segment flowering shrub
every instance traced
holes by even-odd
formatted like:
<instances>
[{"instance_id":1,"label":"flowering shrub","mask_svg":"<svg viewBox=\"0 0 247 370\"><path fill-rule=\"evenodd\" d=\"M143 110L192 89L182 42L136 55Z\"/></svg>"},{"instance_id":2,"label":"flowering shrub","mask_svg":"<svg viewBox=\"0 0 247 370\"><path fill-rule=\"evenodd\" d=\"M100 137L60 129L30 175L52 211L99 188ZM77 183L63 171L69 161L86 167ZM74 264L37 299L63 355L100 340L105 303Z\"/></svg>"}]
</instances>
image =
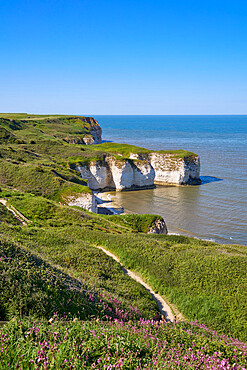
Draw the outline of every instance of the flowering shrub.
<instances>
[{"instance_id":1,"label":"flowering shrub","mask_svg":"<svg viewBox=\"0 0 247 370\"><path fill-rule=\"evenodd\" d=\"M246 344L221 336L215 332L211 332L194 324L187 323L173 324L156 323L146 319L140 319L136 321L129 321L124 323L121 319L108 322L101 321L66 323L56 322L50 326L40 322L14 321L3 327L0 332L0 369L12 368L31 369L47 369L51 368L74 369L159 369L201 369L244 370L247 365L246 352Z\"/></svg>"}]
</instances>

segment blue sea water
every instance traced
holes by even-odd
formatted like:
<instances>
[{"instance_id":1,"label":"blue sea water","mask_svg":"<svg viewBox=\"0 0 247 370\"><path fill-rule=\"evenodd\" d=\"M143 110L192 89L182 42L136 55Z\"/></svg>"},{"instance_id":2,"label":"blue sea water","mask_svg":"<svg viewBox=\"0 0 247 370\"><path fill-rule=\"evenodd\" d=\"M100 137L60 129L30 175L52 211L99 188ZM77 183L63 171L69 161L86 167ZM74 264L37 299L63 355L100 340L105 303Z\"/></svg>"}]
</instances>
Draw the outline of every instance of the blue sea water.
<instances>
[{"instance_id":1,"label":"blue sea water","mask_svg":"<svg viewBox=\"0 0 247 370\"><path fill-rule=\"evenodd\" d=\"M196 186L159 186L155 189L140 191L115 193L115 200L129 212L159 214L166 220L169 232L187 235L216 241L222 243L242 244L247 246L247 124L247 116L239 116L95 116L103 130L103 140L132 144L155 150L184 149L197 153L201 160L201 173L202 185Z\"/></svg>"}]
</instances>

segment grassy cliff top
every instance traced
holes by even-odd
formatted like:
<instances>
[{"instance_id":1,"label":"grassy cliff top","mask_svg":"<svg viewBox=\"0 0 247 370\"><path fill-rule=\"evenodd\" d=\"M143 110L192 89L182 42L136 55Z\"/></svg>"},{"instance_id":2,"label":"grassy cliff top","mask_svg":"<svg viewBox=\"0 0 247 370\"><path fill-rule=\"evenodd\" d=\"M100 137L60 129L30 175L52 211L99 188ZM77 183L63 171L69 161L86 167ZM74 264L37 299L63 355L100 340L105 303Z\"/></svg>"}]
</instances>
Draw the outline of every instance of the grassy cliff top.
<instances>
[{"instance_id":1,"label":"grassy cliff top","mask_svg":"<svg viewBox=\"0 0 247 370\"><path fill-rule=\"evenodd\" d=\"M93 161L103 160L105 154L109 153L120 159L129 158L131 153L136 154L148 154L153 152L147 149L128 144L108 143L104 143L96 145L84 145L84 138L91 135L91 130L100 129L98 123L92 117L60 115L36 115L24 113L1 113L0 118L0 186L8 186L23 191L28 191L54 199L58 199L62 200L63 194L74 193L76 184L78 192L87 192L86 182L81 179L80 174L74 170L76 163L89 163ZM175 158L194 158L197 154L182 150L170 151L158 151L157 153L169 154Z\"/></svg>"},{"instance_id":2,"label":"grassy cliff top","mask_svg":"<svg viewBox=\"0 0 247 370\"><path fill-rule=\"evenodd\" d=\"M64 139L69 135L80 138L83 126L91 125L87 118L77 117L34 118L22 119L1 117L0 122L0 196L32 222L25 226L20 225L4 207L0 205L0 244L4 269L0 274L0 314L2 318L11 318L21 312L24 316L34 312L33 307L40 305L41 312L36 315L48 318L51 312L55 312L61 301L60 287L69 300L73 299L73 307L68 306L68 311L82 318L91 316L91 310L97 318L101 316L101 308L93 304L89 311L80 311L80 307L87 309L88 295L84 296L77 295L77 288L84 289L89 292L94 291L96 299L103 292L104 296L109 304L117 298L120 302L118 307L124 307L128 312L132 312L129 306L137 307L142 314L153 316L156 306L146 291L123 275L119 266L93 246L102 246L118 256L125 267L136 271L151 285L154 290L167 297L185 317L199 322L224 334L229 334L245 341L247 324L246 317L246 261L247 251L245 246L224 246L174 235L150 235L144 234L155 216L132 215L104 217L60 204L69 196L89 191L86 183L73 168L71 161L87 161L104 158L105 153L110 153L128 158L130 154L151 153L152 151L127 144L105 143L98 145L90 145L72 144ZM157 152L173 155L178 158L195 154L179 150ZM60 269L64 274L64 284L60 286L56 268ZM42 282L37 279L41 267L45 267ZM35 265L38 257L45 260L39 262L40 269L36 269ZM72 280L67 284L69 277L78 278L82 283ZM25 276L31 276L30 285L26 282ZM16 264L5 257L17 258ZM75 287L73 295L70 291L71 286ZM56 305L53 311L53 300ZM23 302L23 307L17 302Z\"/></svg>"},{"instance_id":3,"label":"grassy cliff top","mask_svg":"<svg viewBox=\"0 0 247 370\"><path fill-rule=\"evenodd\" d=\"M101 246L118 256L125 267L135 271L158 292L172 302L183 315L191 320L196 320L210 328L242 340L246 340L247 327L246 312L246 294L247 290L246 269L247 247L234 245L219 245L211 242L175 235L145 235L146 229L158 216L150 215L125 215L108 217L86 212L79 208L64 206L40 196L12 191L8 193L2 189L0 197L6 198L9 206L13 206L30 221L26 227L17 224L10 213L5 209L0 208L0 263L2 256L4 264L0 264L0 289L0 306L6 307L3 313L0 309L0 319L17 316L22 304L22 314L27 315L35 311L34 306L40 307L37 316L49 318L53 309L52 304L59 306L61 295L60 288L70 301L71 297L70 286L79 283L72 279L70 284L65 283L69 277L79 278L81 288L98 295L103 292L108 301L116 298L121 302L121 306L129 311L129 305L138 308L142 314L153 317L156 307L144 288L123 274L119 265L93 246ZM81 302L82 297L75 292L73 307L65 305L66 312L75 313L79 318L88 317L87 302ZM34 269L35 256L49 263L42 276L38 276L41 269ZM63 274L64 286L60 286L58 276L54 269L59 269ZM96 304L92 309L96 317L101 317ZM38 266L45 267L41 260ZM29 295L30 290L35 293Z\"/></svg>"},{"instance_id":4,"label":"grassy cliff top","mask_svg":"<svg viewBox=\"0 0 247 370\"><path fill-rule=\"evenodd\" d=\"M52 114L46 115L35 114L21 113L0 113L0 118L8 119L13 120L29 120L36 119L34 120L41 119L54 119L59 118L78 117L85 118L84 116L70 115L61 115L57 114L51 115Z\"/></svg>"},{"instance_id":5,"label":"grassy cliff top","mask_svg":"<svg viewBox=\"0 0 247 370\"><path fill-rule=\"evenodd\" d=\"M27 192L31 192L51 198L63 201L63 197L68 194L83 193L90 191L85 181L81 179L80 174L71 169L67 158L82 155L81 145L71 144L69 143L82 143L84 136L89 136L92 127L98 126L98 124L93 118L78 116L57 116L59 115L48 116L21 114L7 114L0 114L0 187L5 186ZM90 151L84 156L90 156Z\"/></svg>"},{"instance_id":6,"label":"grassy cliff top","mask_svg":"<svg viewBox=\"0 0 247 370\"><path fill-rule=\"evenodd\" d=\"M113 143L109 142L106 142L101 144L95 145L93 147L94 150L98 150L110 153L114 153L123 155L124 157L129 158L131 153L132 154L143 154L156 153L172 155L177 158L197 157L197 154L184 150L180 149L176 150L161 150L157 151L151 150L144 148L128 144Z\"/></svg>"}]
</instances>

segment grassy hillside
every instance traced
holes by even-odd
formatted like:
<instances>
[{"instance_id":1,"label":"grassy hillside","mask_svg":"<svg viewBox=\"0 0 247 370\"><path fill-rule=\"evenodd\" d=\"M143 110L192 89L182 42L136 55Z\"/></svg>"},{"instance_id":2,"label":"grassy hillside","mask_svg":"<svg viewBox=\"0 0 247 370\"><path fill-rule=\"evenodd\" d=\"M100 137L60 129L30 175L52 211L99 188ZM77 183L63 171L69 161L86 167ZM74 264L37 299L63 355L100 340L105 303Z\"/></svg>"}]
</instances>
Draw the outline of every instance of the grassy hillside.
<instances>
[{"instance_id":1,"label":"grassy hillside","mask_svg":"<svg viewBox=\"0 0 247 370\"><path fill-rule=\"evenodd\" d=\"M93 214L58 204L44 198L28 194L12 193L8 198L8 203L14 206L26 217L32 221L27 227L11 226L7 221L1 224L0 230L2 237L14 241L18 241L31 252L77 276L85 275L95 288L99 289L103 287L113 294L122 296L125 302L135 301L136 307L148 316L150 301L143 301L129 284L125 285L124 277L120 279L121 271L116 277L113 269L104 268L104 262L110 259L101 252L93 247L96 245L101 245L116 254L125 266L138 272L155 290L164 295L190 320L198 320L211 328L246 341L247 334L246 307L246 293L247 281L245 268L246 262L247 248L243 246L225 246L181 236L147 235L142 233L145 229L145 225L152 222L155 216L139 215L113 216L109 217ZM108 263L115 265L114 260ZM154 305L151 310L154 314Z\"/></svg>"},{"instance_id":2,"label":"grassy hillside","mask_svg":"<svg viewBox=\"0 0 247 370\"><path fill-rule=\"evenodd\" d=\"M128 157L129 153L148 152L146 149L111 143L89 146L71 143L78 142L93 122L82 117L70 116L37 116L22 114L1 114L0 119L0 198L23 214L30 221L24 227L5 206L0 203L0 320L14 320L0 330L0 369L13 368L69 368L104 369L119 368L132 369L189 368L193 369L206 368L241 369L246 365L246 346L237 340L247 340L247 282L246 269L247 247L222 245L180 236L154 235L145 234L150 226L160 216L146 215L105 216L90 213L78 207L70 207L65 204L66 197L91 191L78 172L73 169L74 163L102 159L107 152ZM151 285L153 289L166 297L185 317L185 322L178 324L156 324L149 320L157 310L156 304L144 288L123 273L119 265L95 246L102 246L117 255L125 267L132 269ZM184 157L194 154L177 151L174 155ZM74 319L83 320L83 323L63 323ZM55 319L53 326L47 326L47 319Z\"/></svg>"},{"instance_id":3,"label":"grassy hillside","mask_svg":"<svg viewBox=\"0 0 247 370\"><path fill-rule=\"evenodd\" d=\"M134 237L129 235L123 235L107 237L98 233L86 236L93 243L99 244L117 255L125 266L138 272L150 283L153 289L166 296L170 302L174 303L185 316L190 319L195 319L223 333L229 333L243 340L247 339L247 322L246 318L247 306L247 276L246 272L247 252L247 247L241 246L228 246L177 236L160 236L138 235Z\"/></svg>"},{"instance_id":4,"label":"grassy hillside","mask_svg":"<svg viewBox=\"0 0 247 370\"><path fill-rule=\"evenodd\" d=\"M70 243L70 252L63 254L63 248L59 248L57 243L56 248L59 255L47 262L49 251L44 250L38 255L32 252L32 242L25 247L19 242L11 242L5 233L1 233L0 252L0 284L1 288L0 303L0 320L7 320L17 316L23 317L30 316L49 319L56 314L58 318L68 319L77 318L82 320L94 318L106 319L108 317L126 320L154 314L156 306L143 287L124 275L118 265L97 250L84 244L80 246L80 256L75 260L79 251L77 245ZM118 289L113 288L113 281L118 282ZM52 240L54 243L54 234ZM140 312L137 307L141 308Z\"/></svg>"},{"instance_id":5,"label":"grassy hillside","mask_svg":"<svg viewBox=\"0 0 247 370\"><path fill-rule=\"evenodd\" d=\"M130 153L148 153L152 151L127 144L106 143L95 145L83 145L83 137L89 136L92 129L99 128L98 124L93 118L80 116L44 115L31 115L24 113L10 114L4 113L0 115L0 184L6 188L18 190L44 196L57 201L65 202L66 196L88 192L87 182L82 179L79 172L75 170L75 164L80 163L89 163L92 161L103 161L106 154L109 153L119 159L129 158ZM171 154L176 158L186 158L195 156L196 154L181 150L174 151L162 151L162 153L167 153Z\"/></svg>"},{"instance_id":6,"label":"grassy hillside","mask_svg":"<svg viewBox=\"0 0 247 370\"><path fill-rule=\"evenodd\" d=\"M37 197L29 194L15 193L8 197L8 204L16 207L32 222L26 227L20 226L7 210L2 216L0 226L0 249L2 273L0 275L1 305L0 320L9 319L16 315L26 316L30 314L48 318L55 312L61 317L64 313L81 318L88 318L93 313L95 317L102 317L98 307L87 313L85 297L80 295L85 291L92 296L101 297L93 300L94 304L101 299L106 307L111 306L118 302L116 307L108 310L108 317L118 317L116 312L123 317L133 317L138 311L143 316L153 316L158 307L144 288L122 273L120 266L114 261L75 233L81 230L83 234L87 230L93 232L98 231L117 234L128 231L125 227L83 211L60 205L41 197ZM68 302L74 301L73 307Z\"/></svg>"}]
</instances>

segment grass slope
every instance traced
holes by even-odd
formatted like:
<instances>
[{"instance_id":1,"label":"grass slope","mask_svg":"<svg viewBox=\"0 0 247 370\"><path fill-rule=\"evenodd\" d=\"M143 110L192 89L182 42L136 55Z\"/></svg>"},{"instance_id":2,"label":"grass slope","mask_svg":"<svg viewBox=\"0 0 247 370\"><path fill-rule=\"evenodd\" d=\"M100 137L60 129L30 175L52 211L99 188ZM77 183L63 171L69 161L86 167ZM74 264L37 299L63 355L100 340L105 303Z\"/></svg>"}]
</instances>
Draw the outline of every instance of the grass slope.
<instances>
[{"instance_id":1,"label":"grass slope","mask_svg":"<svg viewBox=\"0 0 247 370\"><path fill-rule=\"evenodd\" d=\"M104 263L110 259L92 246L101 245L116 254L124 265L140 274L155 290L164 295L188 318L192 320L196 319L219 332L235 336L243 340L247 338L246 301L247 281L245 268L246 262L247 248L243 246L225 246L181 236L149 235L143 234L147 221L152 222L154 216L134 215L104 217L68 207L58 205L53 201L27 194L14 193L9 198L8 202L18 209L26 217L33 222L26 227L12 226L2 223L0 230L3 236L20 242L32 252L42 256L49 262L67 270L78 276L83 276L94 286L98 289L103 288L112 293L122 297L124 303L133 301L139 310L148 314L150 302L145 295L144 301L131 283L126 282L120 270L118 276L113 268L115 262L111 260L111 268L104 267Z\"/></svg>"},{"instance_id":2,"label":"grass slope","mask_svg":"<svg viewBox=\"0 0 247 370\"><path fill-rule=\"evenodd\" d=\"M165 325L154 323L143 319L135 322L131 321L124 323L118 320L113 322L102 322L67 323L66 325L56 322L52 326L48 326L44 323L24 320L11 322L0 331L0 342L2 349L0 353L0 369L13 368L34 369L72 369L134 369L138 370L145 369L212 369L235 370L245 369L247 364L246 357L246 346L242 343L220 335L205 328L195 323L181 323L174 326L170 324Z\"/></svg>"},{"instance_id":3,"label":"grass slope","mask_svg":"<svg viewBox=\"0 0 247 370\"><path fill-rule=\"evenodd\" d=\"M87 182L82 179L79 172L75 170L75 163L89 163L93 161L103 161L105 154L110 153L120 159L129 158L130 153L149 153L149 150L126 144L106 143L95 145L83 145L83 137L90 135L91 128L99 128L98 124L93 118L78 116L69 116L53 115L49 116L37 115L29 115L25 113L9 114L0 114L0 186L8 187L10 189L17 189L24 192L28 192L66 203L67 195L73 195L90 192L87 186ZM191 158L196 154L181 150L176 151L163 151L161 152L171 154L176 158Z\"/></svg>"},{"instance_id":4,"label":"grass slope","mask_svg":"<svg viewBox=\"0 0 247 370\"><path fill-rule=\"evenodd\" d=\"M247 247L241 246L227 246L179 236L170 236L128 235L123 235L107 237L97 232L83 236L92 242L103 246L118 256L125 266L141 274L144 279L149 282L153 289L166 296L188 319L196 319L212 328L237 337L243 340L247 340L247 321L246 317L247 307L247 276L246 271Z\"/></svg>"},{"instance_id":5,"label":"grass slope","mask_svg":"<svg viewBox=\"0 0 247 370\"><path fill-rule=\"evenodd\" d=\"M106 216L91 214L79 208L58 204L68 196L90 191L85 182L73 168L73 163L101 160L106 153L128 157L130 153L148 153L146 149L121 144L107 143L95 146L72 144L68 142L79 142L82 136L87 133L92 122L82 117L70 116L35 116L24 114L1 114L0 120L0 196L32 222L23 227L4 206L0 203L0 320L21 317L3 328L0 335L0 369L8 367L37 368L69 368L71 364L77 368L109 368L116 367L129 369L154 368L210 368L243 369L246 364L246 346L225 336L230 335L242 340L247 340L246 297L247 286L246 263L247 246L226 246L179 236L151 235L145 234L149 227L159 216L147 215ZM123 264L141 275L155 290L164 295L190 320L199 320L200 324L187 322L172 326L157 325L140 317L152 317L158 308L144 288L124 274L118 264L94 246L101 245L118 256ZM55 313L60 318L77 318L89 321L83 324L63 324L58 322L51 328L44 323L34 323L33 319L46 320ZM175 156L193 156L193 153L176 151ZM32 324L24 318L32 316Z\"/></svg>"},{"instance_id":6,"label":"grass slope","mask_svg":"<svg viewBox=\"0 0 247 370\"><path fill-rule=\"evenodd\" d=\"M9 219L9 215L3 216L0 226L0 237L1 241L0 252L2 258L0 266L3 270L0 280L5 279L0 282L2 312L0 319L10 319L15 315L28 315L36 313L38 317L48 317L55 311L61 318L62 312L82 318L88 318L92 313L85 314L87 311L82 303L85 297L80 297L81 292L85 290L90 291L92 296L98 295L112 309L108 309L108 316L117 317L117 313L123 317L134 317L138 311L144 316L153 316L157 307L148 292L140 285L124 274L118 264L99 250L83 239L83 233L89 230L93 232L97 230L106 233L120 233L127 230L124 226L99 218L95 215L65 206L61 206L44 198L25 194L14 193L7 203L14 205L32 222L28 227L17 226ZM102 317L102 313L95 307L94 317ZM69 280L70 289L62 284L63 280ZM71 292L76 308L71 307ZM50 291L49 298L44 292ZM79 293L74 291L79 289L78 283L80 287ZM33 261L39 260L38 265ZM41 277L45 277L42 284ZM35 308L40 305L39 311ZM34 292L33 297L29 292ZM75 290L72 285L76 285Z\"/></svg>"}]
</instances>

